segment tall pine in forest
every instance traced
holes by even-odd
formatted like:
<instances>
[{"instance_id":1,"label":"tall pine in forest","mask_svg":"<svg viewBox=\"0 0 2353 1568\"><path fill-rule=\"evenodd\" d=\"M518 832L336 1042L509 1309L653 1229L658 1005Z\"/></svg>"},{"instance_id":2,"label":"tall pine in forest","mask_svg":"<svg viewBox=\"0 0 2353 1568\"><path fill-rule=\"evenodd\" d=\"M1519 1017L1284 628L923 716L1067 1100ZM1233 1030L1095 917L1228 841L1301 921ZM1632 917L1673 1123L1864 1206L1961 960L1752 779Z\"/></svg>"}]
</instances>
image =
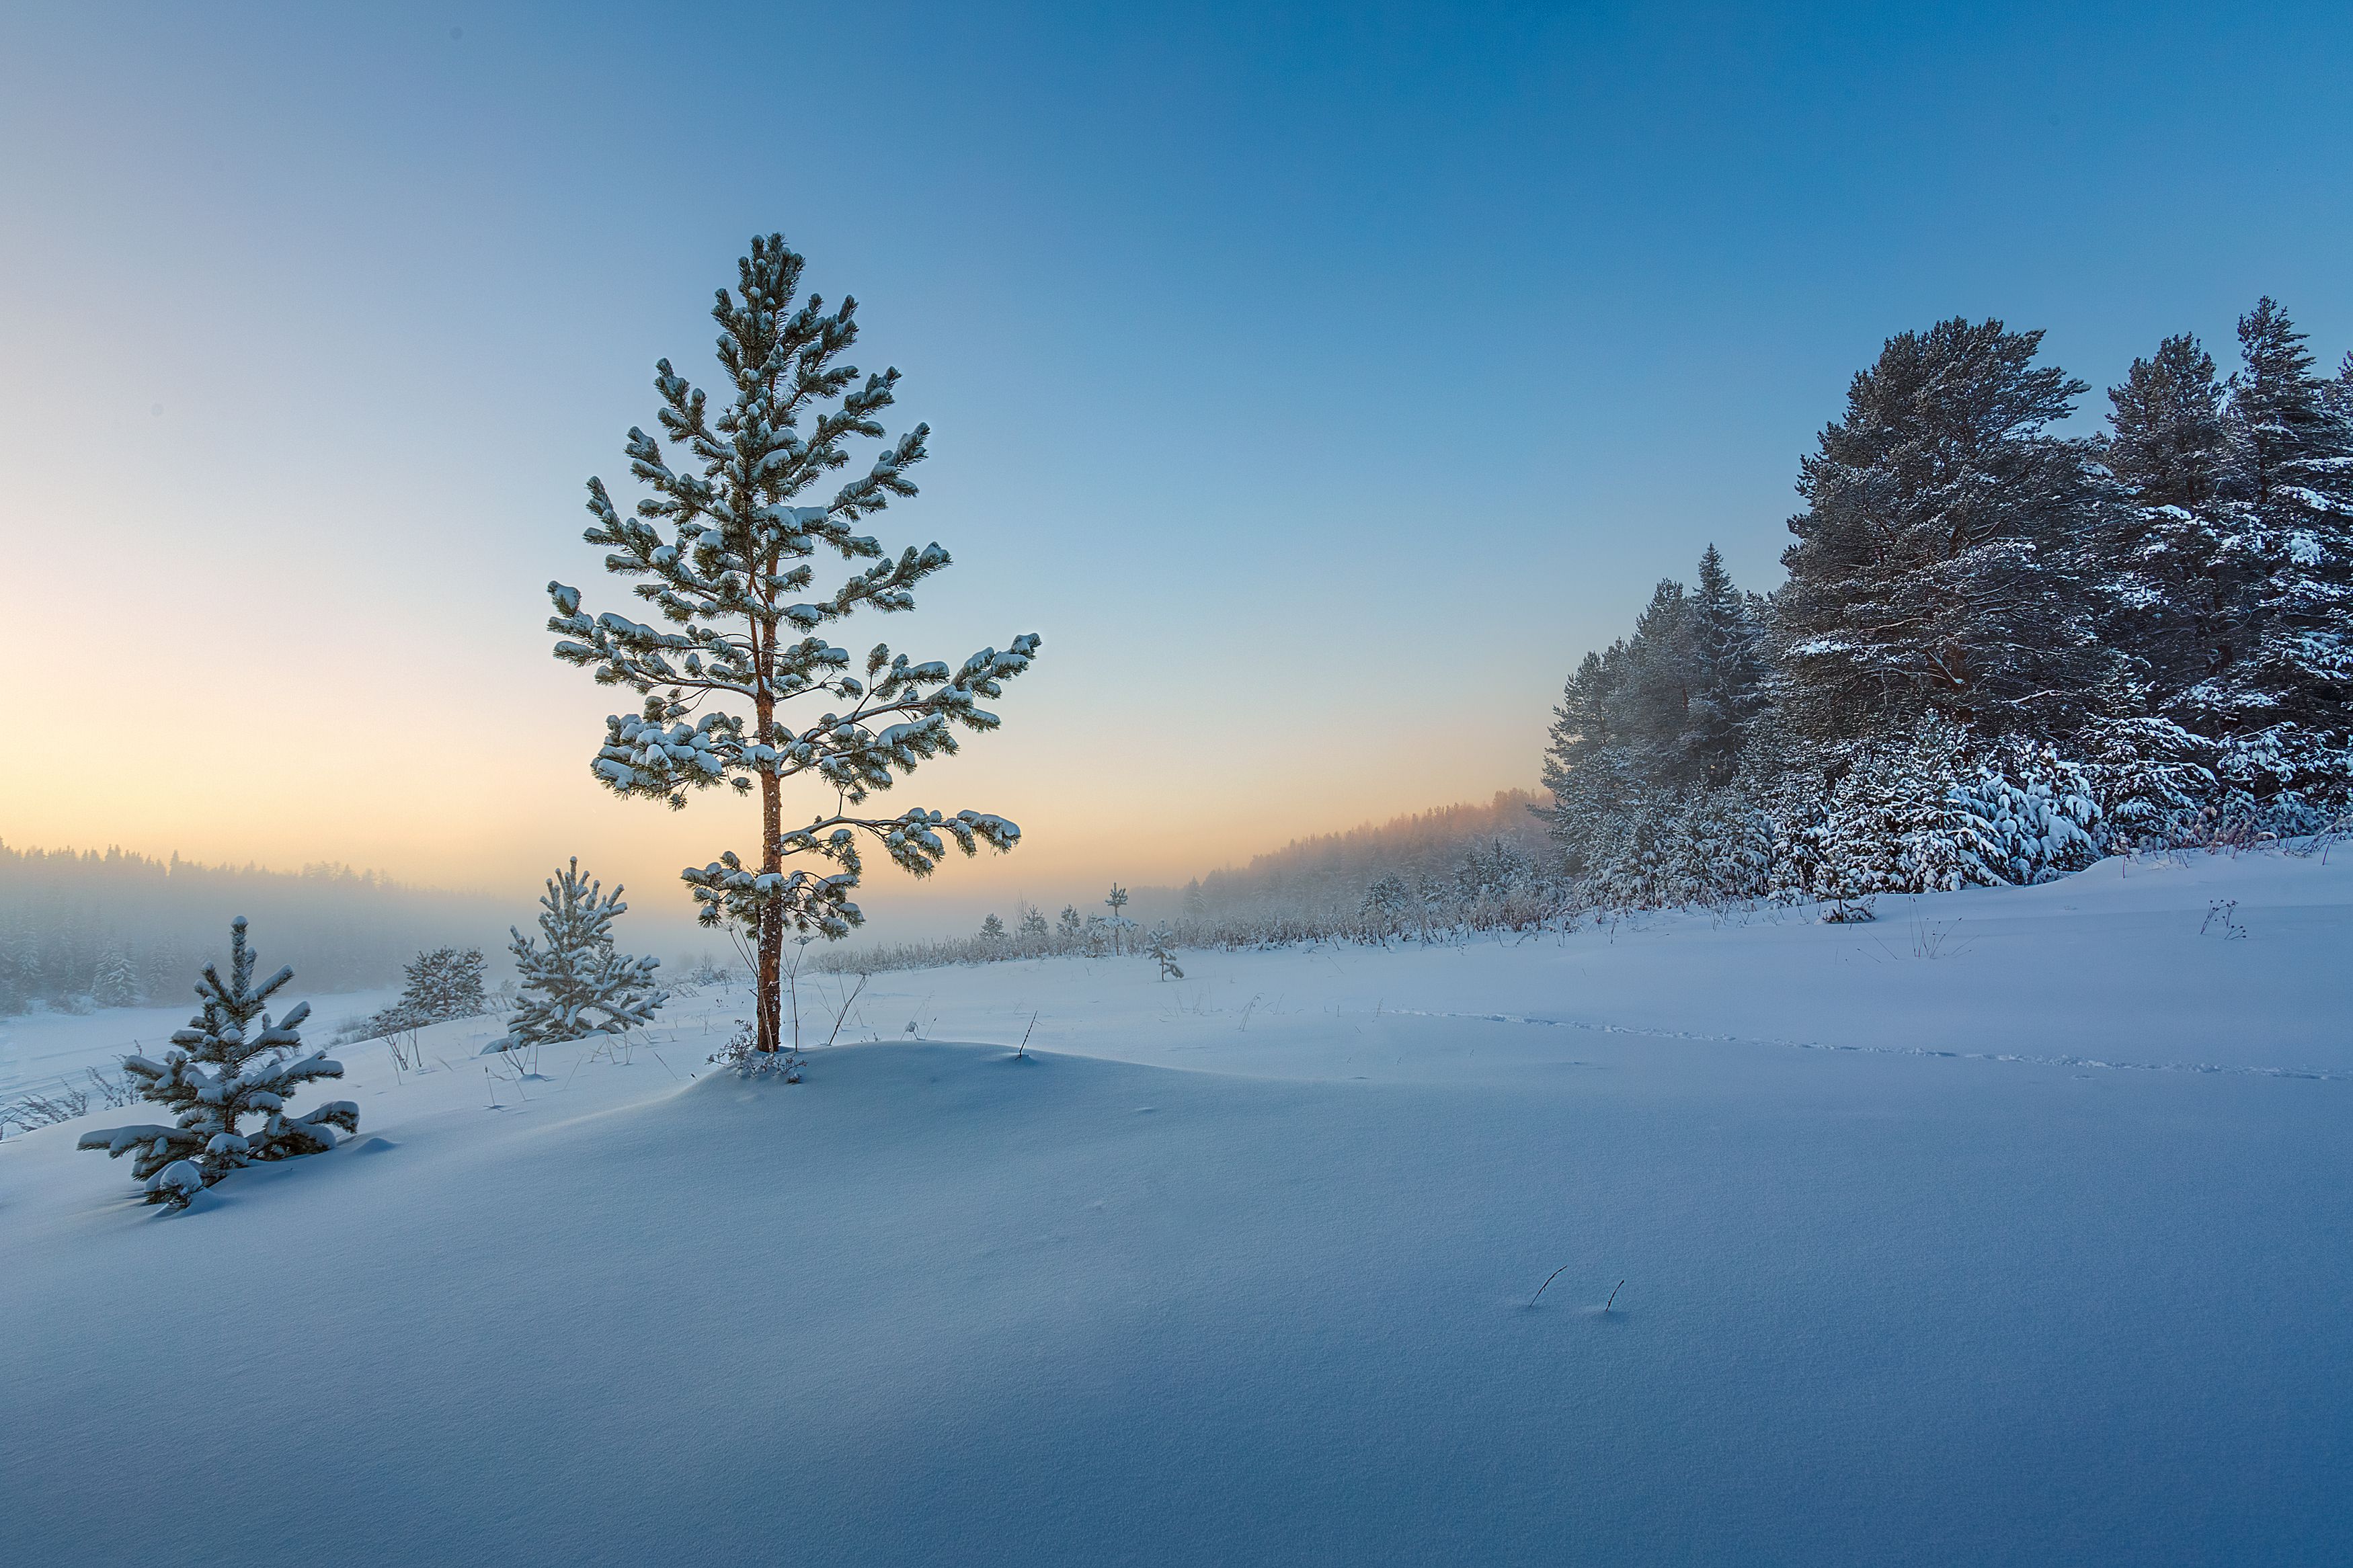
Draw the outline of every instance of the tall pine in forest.
<instances>
[{"instance_id":1,"label":"tall pine in forest","mask_svg":"<svg viewBox=\"0 0 2353 1568\"><path fill-rule=\"evenodd\" d=\"M1710 542L1700 560L1695 584L1688 598L1683 628L1688 691L1679 747L1691 776L1708 786L1721 786L1734 778L1747 730L1759 710L1763 673L1757 620L1749 599L1736 588L1716 547Z\"/></svg>"},{"instance_id":2,"label":"tall pine in forest","mask_svg":"<svg viewBox=\"0 0 2353 1568\"><path fill-rule=\"evenodd\" d=\"M1763 670L1755 608L1736 586L1712 544L1701 559L1695 590L1671 580L1661 581L1630 637L1586 658L1566 684L1545 757L1543 781L1555 798L1547 815L1574 871L1592 868L1598 847L1624 835L1638 816L1647 821L1683 795L1725 784L1736 774L1745 737L1758 710Z\"/></svg>"},{"instance_id":3,"label":"tall pine in forest","mask_svg":"<svg viewBox=\"0 0 2353 1568\"><path fill-rule=\"evenodd\" d=\"M924 761L956 750L955 730L989 731L999 720L978 704L1029 667L1040 638L1026 633L952 667L874 646L854 675L852 656L820 635L855 612L913 610L915 586L951 563L936 542L892 554L853 525L917 491L906 471L925 456L928 427L918 424L819 505L794 504L848 459L845 442L885 436L879 416L893 404L897 370L864 376L839 359L856 342L853 299L828 313L815 293L797 304L805 261L775 235L754 239L733 297L721 289L712 311L729 395L717 410L663 359L655 369L660 428L689 461L676 468L659 440L633 427L625 445L632 474L651 491L623 513L597 479L589 480L590 543L605 548L610 573L640 579L633 591L659 612L660 627L582 610L578 590L551 583L556 656L644 697L640 714L611 718L593 770L607 788L682 807L689 791L723 784L759 800L759 848L685 871L705 925L733 925L751 941L756 959L754 1046L776 1052L781 1029L781 955L787 930L839 938L863 919L851 897L862 876L861 838L918 878L934 870L952 842L965 853L1014 847L1019 828L996 815L914 808L882 817L853 810ZM808 774L831 807L787 827L782 785ZM812 560L824 552L844 563L839 582L820 589ZM797 701L818 710L794 728L784 707ZM819 867L785 869L798 856Z\"/></svg>"},{"instance_id":4,"label":"tall pine in forest","mask_svg":"<svg viewBox=\"0 0 2353 1568\"><path fill-rule=\"evenodd\" d=\"M2233 780L2261 797L2288 790L2342 800L2353 689L2353 431L2339 388L2314 374L2304 336L2267 297L2238 322L2243 364L2231 381L2227 414L2232 450L2226 491L2242 518L2251 560L2248 647L2220 683L2222 703L2235 714Z\"/></svg>"},{"instance_id":5,"label":"tall pine in forest","mask_svg":"<svg viewBox=\"0 0 2353 1568\"><path fill-rule=\"evenodd\" d=\"M1845 740L1894 732L1931 712L1993 730L2064 731L2080 719L2098 681L2101 659L2078 577L2094 502L2084 445L2046 433L2087 387L2057 368L2033 364L2042 333L1955 319L1889 339L1874 366L1853 378L1844 416L1822 430L1817 451L1803 458L1799 489L1808 507L1788 523L1797 541L1783 554L1789 577L1772 605L1778 700L1794 731L1811 738Z\"/></svg>"},{"instance_id":6,"label":"tall pine in forest","mask_svg":"<svg viewBox=\"0 0 2353 1568\"><path fill-rule=\"evenodd\" d=\"M2231 447L2224 410L2224 390L2212 359L2191 334L2167 337L2152 356L2135 360L2122 384L2109 389L2110 429L2093 447L2110 480L2102 529L2102 631L2120 657L2121 705L2127 716L2166 719L2204 736L2222 727L2215 710L2220 682L2245 650L2247 595L2256 567L2240 519L2221 497L2229 474Z\"/></svg>"}]
</instances>

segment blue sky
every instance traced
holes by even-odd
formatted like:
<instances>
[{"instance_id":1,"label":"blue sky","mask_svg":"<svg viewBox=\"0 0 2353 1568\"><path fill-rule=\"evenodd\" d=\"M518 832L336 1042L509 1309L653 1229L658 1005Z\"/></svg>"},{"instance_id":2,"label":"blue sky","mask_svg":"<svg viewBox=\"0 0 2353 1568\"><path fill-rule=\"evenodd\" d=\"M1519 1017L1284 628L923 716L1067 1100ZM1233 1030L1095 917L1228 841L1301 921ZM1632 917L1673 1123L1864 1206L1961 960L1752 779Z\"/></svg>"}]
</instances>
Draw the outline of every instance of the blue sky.
<instances>
[{"instance_id":1,"label":"blue sky","mask_svg":"<svg viewBox=\"0 0 2353 1568\"><path fill-rule=\"evenodd\" d=\"M960 563L892 640L946 658L1038 628L1048 657L1004 704L1008 728L909 788L908 801L1000 809L1031 829L1022 856L944 890L958 899L1181 875L1314 831L1528 783L1564 671L1714 539L1745 584L1772 585L1798 458L1886 334L1957 312L2049 329L2046 352L2098 388L2168 331L2194 329L2221 354L2237 312L2273 292L2331 363L2351 345L2353 12L2343 7L1216 8L417 6L332 9L88 5L20 8L0 68L5 475L11 569L0 588L6 666L84 735L87 766L23 752L0 773L0 837L286 862L341 858L420 879L495 885L597 845L638 884L750 837L719 801L677 817L596 796L584 772L612 698L545 658L540 584L557 575L616 603L577 533L581 479L618 474L621 433L650 416L653 359L709 377L708 299L753 231L784 230L821 292L861 300L861 363L905 372L901 413L935 428L923 499L891 517L885 538L946 542Z\"/></svg>"}]
</instances>

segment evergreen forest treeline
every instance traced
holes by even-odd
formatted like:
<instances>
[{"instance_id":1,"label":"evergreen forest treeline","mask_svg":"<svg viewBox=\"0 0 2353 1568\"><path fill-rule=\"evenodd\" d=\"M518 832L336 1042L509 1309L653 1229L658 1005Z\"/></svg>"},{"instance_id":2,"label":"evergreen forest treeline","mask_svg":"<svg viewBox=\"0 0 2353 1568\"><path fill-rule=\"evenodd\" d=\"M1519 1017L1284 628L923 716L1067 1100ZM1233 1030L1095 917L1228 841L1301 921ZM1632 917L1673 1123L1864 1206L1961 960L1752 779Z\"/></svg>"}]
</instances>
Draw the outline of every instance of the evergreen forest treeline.
<instances>
[{"instance_id":1,"label":"evergreen forest treeline","mask_svg":"<svg viewBox=\"0 0 2353 1568\"><path fill-rule=\"evenodd\" d=\"M1767 595L1739 591L1711 546L1690 585L1662 581L1627 637L1587 657L1568 679L1543 760L1550 825L1568 873L1600 905L1640 908L1739 898L1823 899L1835 915L1865 915L1873 894L2046 879L2115 847L2239 841L2317 832L2347 811L2353 647L2353 353L2327 377L2280 306L2266 298L2238 322L2238 363L2226 374L2193 335L2168 336L2108 390L2105 429L2085 438L2052 433L2090 387L2038 358L2042 333L1959 319L1891 338L1800 465L1785 583Z\"/></svg>"}]
</instances>

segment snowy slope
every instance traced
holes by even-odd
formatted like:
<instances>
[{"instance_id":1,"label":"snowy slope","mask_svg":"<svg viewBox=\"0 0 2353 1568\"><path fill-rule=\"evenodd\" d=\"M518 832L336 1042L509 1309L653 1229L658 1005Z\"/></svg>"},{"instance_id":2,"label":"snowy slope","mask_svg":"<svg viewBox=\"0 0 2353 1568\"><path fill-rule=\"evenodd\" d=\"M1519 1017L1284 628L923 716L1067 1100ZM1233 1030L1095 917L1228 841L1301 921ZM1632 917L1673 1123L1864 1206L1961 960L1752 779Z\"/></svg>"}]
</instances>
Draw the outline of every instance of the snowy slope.
<instances>
[{"instance_id":1,"label":"snowy slope","mask_svg":"<svg viewBox=\"0 0 2353 1568\"><path fill-rule=\"evenodd\" d=\"M372 1561L955 1563L2338 1563L2353 1559L2353 1331L2352 1031L2353 866L2256 858L2099 868L2063 884L1926 898L1863 929L1699 918L1462 949L1184 955L1187 981L1158 984L1147 961L1058 962L878 976L851 1016L866 1043L821 1053L797 1089L708 1076L729 1000L702 998L627 1063L551 1048L539 1082L495 1083L455 1038L433 1072L396 1079L378 1046L347 1052L363 1137L328 1157L234 1176L178 1218L132 1206L125 1167L70 1149L76 1124L0 1143L0 1313L12 1346L0 1394L0 1561L232 1563L326 1549ZM284 1510L222 1507L222 1475L284 1480ZM2233 899L2243 940L2198 932L2214 900ZM1031 1060L1008 1059L1034 1014Z\"/></svg>"}]
</instances>

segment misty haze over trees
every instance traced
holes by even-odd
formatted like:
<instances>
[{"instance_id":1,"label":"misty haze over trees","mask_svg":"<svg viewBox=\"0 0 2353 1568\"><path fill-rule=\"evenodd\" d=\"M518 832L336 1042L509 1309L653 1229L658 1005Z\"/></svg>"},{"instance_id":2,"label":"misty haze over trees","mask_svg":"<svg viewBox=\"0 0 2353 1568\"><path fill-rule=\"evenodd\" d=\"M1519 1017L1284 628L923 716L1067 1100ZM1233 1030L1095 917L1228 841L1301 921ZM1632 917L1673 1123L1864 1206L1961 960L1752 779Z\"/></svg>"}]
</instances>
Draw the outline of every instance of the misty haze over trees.
<instances>
[{"instance_id":1,"label":"misty haze over trees","mask_svg":"<svg viewBox=\"0 0 2353 1568\"><path fill-rule=\"evenodd\" d=\"M1025 902L1016 904L1012 921L992 912L974 936L905 942L822 954L813 966L824 971L856 972L1067 954L1109 955L1120 952L1134 929L1145 936L1134 951L1149 953L1152 942L1194 947L1254 947L1329 940L1379 942L1400 936L1535 925L1565 911L1572 896L1539 816L1546 798L1525 790L1504 790L1484 804L1454 805L1293 842L1235 868L1219 868L1181 887L1153 886L1126 890L1112 913L1071 901L1055 916Z\"/></svg>"},{"instance_id":2,"label":"misty haze over trees","mask_svg":"<svg viewBox=\"0 0 2353 1568\"><path fill-rule=\"evenodd\" d=\"M300 969L306 986L322 994L364 989L388 983L416 953L459 939L475 943L503 930L502 906L479 896L416 888L339 865L313 865L295 873L210 865L127 852L22 849L0 844L0 1015L37 1004L58 1008L178 1004L188 1000L200 965L212 957L227 920L243 914L269 934L272 955Z\"/></svg>"}]
</instances>

